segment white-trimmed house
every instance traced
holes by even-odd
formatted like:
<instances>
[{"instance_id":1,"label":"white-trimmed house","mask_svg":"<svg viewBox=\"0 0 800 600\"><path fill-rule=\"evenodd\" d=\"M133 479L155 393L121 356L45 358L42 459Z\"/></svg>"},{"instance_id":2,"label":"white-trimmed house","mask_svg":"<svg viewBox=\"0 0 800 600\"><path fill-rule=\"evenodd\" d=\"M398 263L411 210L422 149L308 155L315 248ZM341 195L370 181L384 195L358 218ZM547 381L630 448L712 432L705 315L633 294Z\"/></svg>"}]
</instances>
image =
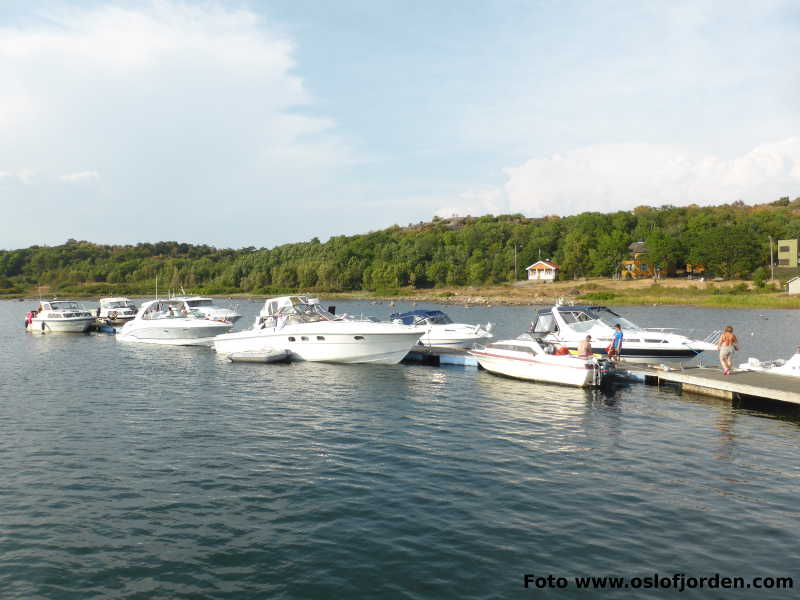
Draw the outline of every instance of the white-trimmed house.
<instances>
[{"instance_id":1,"label":"white-trimmed house","mask_svg":"<svg viewBox=\"0 0 800 600\"><path fill-rule=\"evenodd\" d=\"M788 294L800 294L800 277L795 277L787 281L787 288Z\"/></svg>"},{"instance_id":2,"label":"white-trimmed house","mask_svg":"<svg viewBox=\"0 0 800 600\"><path fill-rule=\"evenodd\" d=\"M548 261L540 260L535 263L527 267L526 270L528 273L528 280L537 281L554 281L556 277L559 267L555 263Z\"/></svg>"}]
</instances>

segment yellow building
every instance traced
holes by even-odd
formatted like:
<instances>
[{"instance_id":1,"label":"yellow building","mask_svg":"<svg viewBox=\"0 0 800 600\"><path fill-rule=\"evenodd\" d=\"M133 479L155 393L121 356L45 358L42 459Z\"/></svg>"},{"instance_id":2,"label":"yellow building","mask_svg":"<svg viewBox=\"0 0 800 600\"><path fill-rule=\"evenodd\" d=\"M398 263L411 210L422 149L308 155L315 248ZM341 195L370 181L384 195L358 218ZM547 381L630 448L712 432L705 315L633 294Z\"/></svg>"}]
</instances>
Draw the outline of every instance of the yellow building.
<instances>
[{"instance_id":1,"label":"yellow building","mask_svg":"<svg viewBox=\"0 0 800 600\"><path fill-rule=\"evenodd\" d=\"M621 262L622 268L621 276L623 279L628 278L636 279L644 277L654 277L653 265L647 260L647 248L645 242L635 242L629 245L629 249L631 252L631 258Z\"/></svg>"},{"instance_id":2,"label":"yellow building","mask_svg":"<svg viewBox=\"0 0 800 600\"><path fill-rule=\"evenodd\" d=\"M783 267L798 268L798 239L791 239L789 240L778 240L778 245L777 262L778 266Z\"/></svg>"}]
</instances>

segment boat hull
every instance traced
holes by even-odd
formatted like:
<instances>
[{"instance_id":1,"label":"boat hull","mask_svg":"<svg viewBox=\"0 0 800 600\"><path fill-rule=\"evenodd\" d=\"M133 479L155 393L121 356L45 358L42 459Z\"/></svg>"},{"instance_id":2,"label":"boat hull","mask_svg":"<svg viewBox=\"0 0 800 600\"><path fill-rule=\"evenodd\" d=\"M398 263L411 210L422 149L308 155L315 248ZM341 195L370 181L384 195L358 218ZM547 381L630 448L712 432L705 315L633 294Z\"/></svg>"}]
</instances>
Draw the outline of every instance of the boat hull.
<instances>
[{"instance_id":1,"label":"boat hull","mask_svg":"<svg viewBox=\"0 0 800 600\"><path fill-rule=\"evenodd\" d=\"M296 331L280 331L274 332L271 328L257 331L251 330L218 336L214 341L215 351L224 355L243 352L260 352L275 348L287 349L292 360L320 362L343 363L397 364L407 355L419 338L421 332L409 331L385 333L349 332L338 333L328 331L310 332Z\"/></svg>"},{"instance_id":2,"label":"boat hull","mask_svg":"<svg viewBox=\"0 0 800 600\"><path fill-rule=\"evenodd\" d=\"M469 354L475 357L481 367L491 373L525 380L579 387L591 387L599 384L596 374L596 365L576 358L574 366L553 356L557 360L548 360L552 357L539 357L535 359L525 359L494 354L490 352L473 350Z\"/></svg>"},{"instance_id":3,"label":"boat hull","mask_svg":"<svg viewBox=\"0 0 800 600\"><path fill-rule=\"evenodd\" d=\"M33 333L84 333L88 331L94 321L94 317L87 317L85 318L45 319L33 319L31 323L27 326L27 330Z\"/></svg>"},{"instance_id":4,"label":"boat hull","mask_svg":"<svg viewBox=\"0 0 800 600\"><path fill-rule=\"evenodd\" d=\"M137 322L127 323L118 333L117 337L118 341L166 345L191 346L211 346L216 336L228 332L232 325L210 321L206 324L165 324L133 327Z\"/></svg>"}]
</instances>

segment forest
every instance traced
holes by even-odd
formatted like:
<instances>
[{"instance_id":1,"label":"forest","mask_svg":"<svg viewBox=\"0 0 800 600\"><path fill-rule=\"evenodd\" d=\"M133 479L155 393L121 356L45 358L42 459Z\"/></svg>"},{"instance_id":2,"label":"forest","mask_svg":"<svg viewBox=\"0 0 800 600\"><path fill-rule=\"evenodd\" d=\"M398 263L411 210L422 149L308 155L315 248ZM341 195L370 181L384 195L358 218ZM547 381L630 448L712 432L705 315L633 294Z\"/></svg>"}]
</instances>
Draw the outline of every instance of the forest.
<instances>
[{"instance_id":1,"label":"forest","mask_svg":"<svg viewBox=\"0 0 800 600\"><path fill-rule=\"evenodd\" d=\"M359 235L332 237L323 243L319 239L270 247L252 247L228 249L170 241L129 245L103 245L71 239L60 245L0 251L0 295L31 293L43 288L50 293L121 294L152 294L156 287L205 294L268 294L287 291L338 292L362 290L384 292L406 287L473 286L491 285L525 278L524 268L541 258L554 260L561 268L560 278L615 277L633 242L644 241L647 245L649 262L669 272L678 272L688 263L705 265L707 275L728 279L741 278L764 280L769 274L770 240L800 238L800 198L785 197L770 203L752 206L739 202L718 206L646 207L611 213L587 212L575 216L531 218L520 215L438 218L428 222L398 226Z\"/></svg>"}]
</instances>

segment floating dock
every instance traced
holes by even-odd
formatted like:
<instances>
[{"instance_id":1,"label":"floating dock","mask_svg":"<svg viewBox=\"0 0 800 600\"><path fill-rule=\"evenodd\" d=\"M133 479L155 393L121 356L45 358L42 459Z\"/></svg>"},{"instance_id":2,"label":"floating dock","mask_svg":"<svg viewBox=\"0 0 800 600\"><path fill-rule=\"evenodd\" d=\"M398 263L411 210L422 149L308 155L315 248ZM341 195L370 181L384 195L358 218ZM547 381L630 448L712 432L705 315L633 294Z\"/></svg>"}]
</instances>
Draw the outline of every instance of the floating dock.
<instances>
[{"instance_id":1,"label":"floating dock","mask_svg":"<svg viewBox=\"0 0 800 600\"><path fill-rule=\"evenodd\" d=\"M417 346L403 359L403 362L410 363L420 363L424 365L435 366L447 365L468 366L478 367L478 363L476 359L468 354L466 349L457 348Z\"/></svg>"},{"instance_id":2,"label":"floating dock","mask_svg":"<svg viewBox=\"0 0 800 600\"><path fill-rule=\"evenodd\" d=\"M719 368L699 367L686 367L682 369L666 370L644 366L626 365L622 373L631 379L643 380L647 385L678 384L683 391L732 400L745 399L762 399L793 404L800 407L800 378L757 371L734 370L730 375L725 376Z\"/></svg>"}]
</instances>

